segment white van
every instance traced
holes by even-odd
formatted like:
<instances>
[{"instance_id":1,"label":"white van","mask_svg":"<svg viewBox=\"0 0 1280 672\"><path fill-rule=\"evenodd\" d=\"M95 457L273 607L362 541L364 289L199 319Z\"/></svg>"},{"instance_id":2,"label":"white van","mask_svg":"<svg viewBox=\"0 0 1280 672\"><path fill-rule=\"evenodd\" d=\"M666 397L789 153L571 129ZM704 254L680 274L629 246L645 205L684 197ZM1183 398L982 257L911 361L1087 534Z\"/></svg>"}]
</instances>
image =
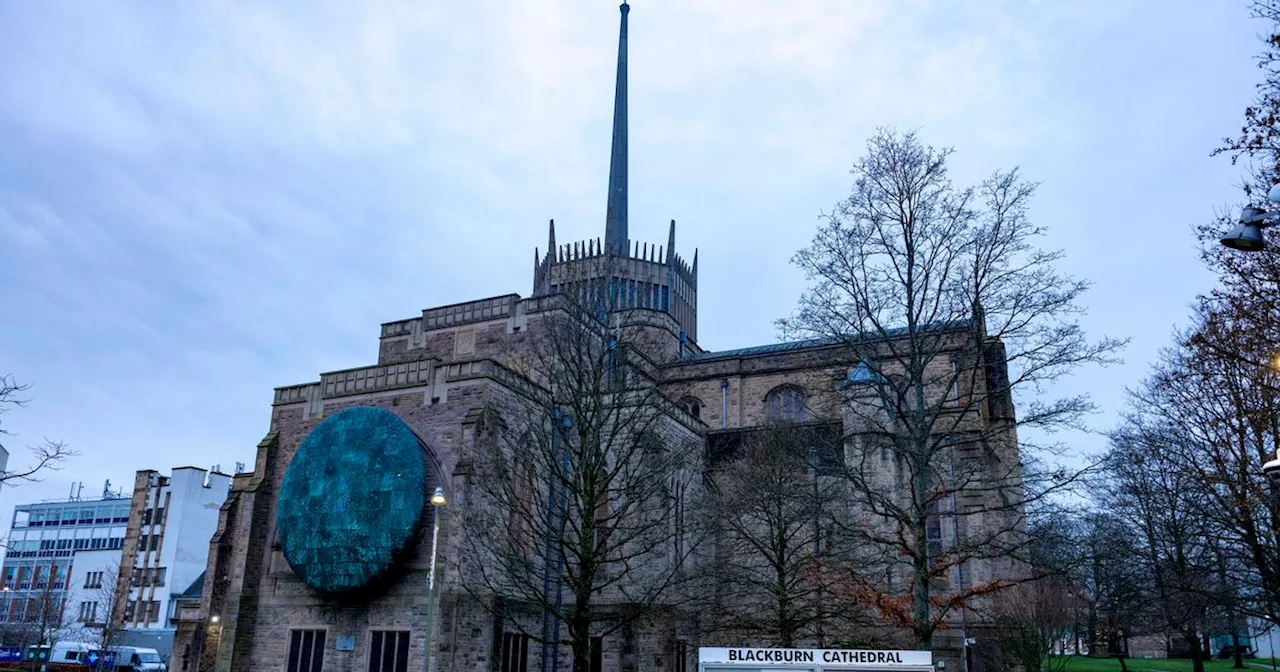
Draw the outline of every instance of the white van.
<instances>
[{"instance_id":1,"label":"white van","mask_svg":"<svg viewBox=\"0 0 1280 672\"><path fill-rule=\"evenodd\" d=\"M163 661L156 649L150 648L123 646L111 647L115 655L114 664L117 670L130 670L142 672L167 672L167 666Z\"/></svg>"},{"instance_id":2,"label":"white van","mask_svg":"<svg viewBox=\"0 0 1280 672\"><path fill-rule=\"evenodd\" d=\"M54 644L49 660L50 663L60 663L85 664L89 653L98 649L88 643L68 641L59 641Z\"/></svg>"},{"instance_id":3,"label":"white van","mask_svg":"<svg viewBox=\"0 0 1280 672\"><path fill-rule=\"evenodd\" d=\"M52 645L34 646L28 646L25 652L25 660L29 662L76 664L82 665L86 664L88 654L92 651L97 651L96 647L82 642L68 641L58 641Z\"/></svg>"}]
</instances>

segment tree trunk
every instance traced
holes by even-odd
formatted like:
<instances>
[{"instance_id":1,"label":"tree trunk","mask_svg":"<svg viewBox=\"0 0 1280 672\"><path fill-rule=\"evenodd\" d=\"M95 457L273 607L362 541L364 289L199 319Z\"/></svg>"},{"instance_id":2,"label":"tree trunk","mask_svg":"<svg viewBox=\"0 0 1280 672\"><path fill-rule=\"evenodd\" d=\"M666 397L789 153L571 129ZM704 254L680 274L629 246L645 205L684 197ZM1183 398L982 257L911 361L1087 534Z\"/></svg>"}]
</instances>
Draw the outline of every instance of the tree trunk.
<instances>
[{"instance_id":1,"label":"tree trunk","mask_svg":"<svg viewBox=\"0 0 1280 672\"><path fill-rule=\"evenodd\" d=\"M572 672L590 672L590 618L576 613L571 619L569 626L573 662L572 667Z\"/></svg>"},{"instance_id":2,"label":"tree trunk","mask_svg":"<svg viewBox=\"0 0 1280 672\"><path fill-rule=\"evenodd\" d=\"M1192 657L1192 666L1193 672L1205 672L1203 652L1198 635L1194 629L1184 630L1184 639L1189 646Z\"/></svg>"},{"instance_id":3,"label":"tree trunk","mask_svg":"<svg viewBox=\"0 0 1280 672\"><path fill-rule=\"evenodd\" d=\"M1243 658L1238 631L1234 626L1234 618L1233 621L1232 642L1233 648L1234 660L1233 669L1244 669Z\"/></svg>"}]
</instances>

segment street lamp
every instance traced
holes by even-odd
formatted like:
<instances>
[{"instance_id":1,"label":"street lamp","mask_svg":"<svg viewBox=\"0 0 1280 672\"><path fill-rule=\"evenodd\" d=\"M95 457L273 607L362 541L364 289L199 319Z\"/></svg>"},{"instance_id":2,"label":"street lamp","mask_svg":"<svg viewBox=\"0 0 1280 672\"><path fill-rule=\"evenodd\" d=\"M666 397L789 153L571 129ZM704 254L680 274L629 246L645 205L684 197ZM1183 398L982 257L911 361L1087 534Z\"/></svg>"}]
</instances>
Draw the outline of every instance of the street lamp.
<instances>
[{"instance_id":1,"label":"street lamp","mask_svg":"<svg viewBox=\"0 0 1280 672\"><path fill-rule=\"evenodd\" d=\"M428 580L428 613L426 639L424 650L424 672L429 672L433 639L436 596L435 591L435 582L440 516L440 509L447 504L447 498L443 488L437 487L429 500L433 508L433 530L430 566Z\"/></svg>"},{"instance_id":2,"label":"street lamp","mask_svg":"<svg viewBox=\"0 0 1280 672\"><path fill-rule=\"evenodd\" d=\"M1268 212L1253 206L1246 206L1243 210L1238 224L1226 235L1220 241L1224 246L1241 251L1254 252L1265 249L1266 243L1262 235L1262 229L1280 224L1280 210ZM1265 475L1274 483L1280 486L1280 449L1276 458L1265 463L1262 468ZM1268 201L1274 205L1280 205L1280 184L1272 186L1268 194ZM1271 365L1280 367L1280 357Z\"/></svg>"},{"instance_id":3,"label":"street lamp","mask_svg":"<svg viewBox=\"0 0 1280 672\"><path fill-rule=\"evenodd\" d=\"M1277 455L1276 459L1270 460L1263 465L1263 471L1270 480L1277 485L1280 486L1280 450L1277 450Z\"/></svg>"},{"instance_id":4,"label":"street lamp","mask_svg":"<svg viewBox=\"0 0 1280 672\"><path fill-rule=\"evenodd\" d=\"M1254 206L1245 206L1238 223L1227 235L1220 239L1221 244L1232 249L1249 252L1261 251L1267 246L1262 234L1262 229L1271 227L1280 223L1280 211L1266 211ZM1268 201L1274 205L1280 205L1280 185L1274 185L1268 193Z\"/></svg>"}]
</instances>

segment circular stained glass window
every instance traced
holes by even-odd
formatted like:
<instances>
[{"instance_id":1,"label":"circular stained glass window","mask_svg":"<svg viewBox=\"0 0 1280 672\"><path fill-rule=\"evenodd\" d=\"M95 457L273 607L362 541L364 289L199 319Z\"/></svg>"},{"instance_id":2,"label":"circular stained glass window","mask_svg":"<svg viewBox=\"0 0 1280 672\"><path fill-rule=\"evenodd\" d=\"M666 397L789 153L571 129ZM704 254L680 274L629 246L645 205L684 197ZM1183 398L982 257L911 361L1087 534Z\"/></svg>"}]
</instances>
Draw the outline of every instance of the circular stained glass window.
<instances>
[{"instance_id":1,"label":"circular stained glass window","mask_svg":"<svg viewBox=\"0 0 1280 672\"><path fill-rule=\"evenodd\" d=\"M315 427L301 444L285 473L277 505L278 538L288 563L306 584L323 593L341 594L365 587L385 573L414 536L426 505L427 471L424 448L412 430L395 414L375 407L356 407L337 412Z\"/></svg>"}]
</instances>

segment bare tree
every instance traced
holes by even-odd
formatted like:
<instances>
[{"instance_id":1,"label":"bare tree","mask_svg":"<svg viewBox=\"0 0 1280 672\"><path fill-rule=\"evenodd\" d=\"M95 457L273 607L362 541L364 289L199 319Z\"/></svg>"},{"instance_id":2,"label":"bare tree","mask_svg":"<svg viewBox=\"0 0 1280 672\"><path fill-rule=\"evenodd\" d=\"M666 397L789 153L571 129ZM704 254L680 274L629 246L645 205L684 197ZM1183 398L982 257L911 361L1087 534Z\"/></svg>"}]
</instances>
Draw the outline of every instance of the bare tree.
<instances>
[{"instance_id":1,"label":"bare tree","mask_svg":"<svg viewBox=\"0 0 1280 672\"><path fill-rule=\"evenodd\" d=\"M75 625L74 618L67 610L67 592L63 587L68 577L65 573L66 567L51 563L44 565L37 564L33 567L29 591L20 588L13 592L14 598L24 600L23 621L29 628L26 633L29 639L26 644L41 646L52 646ZM56 573L60 571L64 573L60 576Z\"/></svg>"},{"instance_id":2,"label":"bare tree","mask_svg":"<svg viewBox=\"0 0 1280 672\"><path fill-rule=\"evenodd\" d=\"M124 604L128 597L127 589L123 589L118 579L120 569L118 563L112 563L101 570L93 572L86 586L77 591L76 598L79 603L79 619L82 624L82 641L95 647L101 652L105 653L123 642L125 630L121 615L124 611Z\"/></svg>"},{"instance_id":3,"label":"bare tree","mask_svg":"<svg viewBox=\"0 0 1280 672\"><path fill-rule=\"evenodd\" d=\"M1068 656L1053 656L1054 649L1063 643L1071 633L1077 612L1077 596L1065 579L1060 577L1046 577L1013 586L995 596L992 612L1001 653L1030 672L1040 671L1059 672L1066 668Z\"/></svg>"},{"instance_id":4,"label":"bare tree","mask_svg":"<svg viewBox=\"0 0 1280 672\"><path fill-rule=\"evenodd\" d=\"M844 516L847 509L838 478L841 432L829 423L777 424L762 429L724 436L710 447L718 462L713 466L714 496L702 512L714 533L715 549L705 568L709 575L708 629L723 631L728 637L789 648L797 646L802 639L821 643L870 637L863 613L847 601L840 601L826 583L831 574L822 570L822 563L848 562L857 549L846 542L849 536L837 534L836 518Z\"/></svg>"},{"instance_id":5,"label":"bare tree","mask_svg":"<svg viewBox=\"0 0 1280 672\"><path fill-rule=\"evenodd\" d=\"M1280 3L1275 0L1255 0L1252 4L1253 16L1271 23L1262 38L1264 48L1257 58L1257 64L1263 74L1254 101L1245 110L1245 120L1238 135L1233 138L1225 138L1221 146L1213 151L1213 155L1226 154L1232 158L1233 164L1243 157L1251 162L1255 177L1253 187L1261 186L1263 192L1280 174ZM1255 190L1246 184L1246 194Z\"/></svg>"},{"instance_id":6,"label":"bare tree","mask_svg":"<svg viewBox=\"0 0 1280 672\"><path fill-rule=\"evenodd\" d=\"M75 451L62 442L45 438L41 443L27 447L32 455L32 460L25 466L14 469L7 468L0 470L0 485L12 486L25 481L38 481L41 473L50 470L57 470L65 460L75 455ZM0 374L0 417L6 412L26 405L29 401L20 397L30 386L17 383L11 374ZM12 455L12 451L0 441L0 449ZM11 434L0 426L0 439Z\"/></svg>"},{"instance_id":7,"label":"bare tree","mask_svg":"<svg viewBox=\"0 0 1280 672\"><path fill-rule=\"evenodd\" d=\"M1280 444L1280 377L1274 363L1260 364L1251 360L1266 359L1266 346L1253 338L1258 325L1251 316L1239 314L1228 305L1203 303L1192 330L1180 335L1178 344L1164 351L1150 378L1130 393L1130 427L1141 428L1143 436L1159 442L1160 459L1148 468L1179 472L1200 509L1198 517L1212 523L1212 538L1221 558L1222 584L1231 587L1221 598L1253 615L1273 619L1280 616L1280 490L1261 474L1260 465L1273 457Z\"/></svg>"},{"instance_id":8,"label":"bare tree","mask_svg":"<svg viewBox=\"0 0 1280 672\"><path fill-rule=\"evenodd\" d=\"M1035 247L1044 230L1028 221L1027 211L1035 188L1015 171L997 173L974 188L955 188L947 177L949 151L925 146L911 133L880 132L869 141L867 154L853 165L854 190L825 220L810 246L794 257L811 282L794 316L779 322L784 333L843 345L864 364L852 380L862 392L851 395L843 410L848 441L846 482L866 515L849 529L887 558L880 566L847 568L847 587L911 633L917 647L929 647L935 630L953 613L1016 578L1010 566L987 581L969 581L962 573L971 560L1009 559L1025 551L1024 513L1027 503L1072 484L1078 475L1057 469L1028 470L1022 428L1050 431L1077 426L1093 406L1085 396L1049 397L1045 387L1085 364L1107 364L1124 342L1114 339L1088 340L1076 319L1088 284L1055 271L1060 254ZM1021 412L1012 411L1015 395Z\"/></svg>"},{"instance_id":9,"label":"bare tree","mask_svg":"<svg viewBox=\"0 0 1280 672\"><path fill-rule=\"evenodd\" d=\"M508 373L518 394L492 405L473 462L474 477L464 504L459 572L464 589L495 608L509 626L543 643L545 656L567 635L575 672L588 672L592 638L606 636L687 601L682 588L692 574L685 562L696 546L696 532L684 512L694 498L701 471L695 420L667 400L658 389L644 327L630 322L626 313L610 311L606 267L582 263L577 278L560 277L565 290L545 299L508 358L516 369Z\"/></svg>"},{"instance_id":10,"label":"bare tree","mask_svg":"<svg viewBox=\"0 0 1280 672\"><path fill-rule=\"evenodd\" d=\"M1102 651L1121 657L1128 654L1125 644L1126 633L1131 634L1144 625L1153 602L1154 586L1144 563L1134 561L1141 556L1134 532L1122 518L1109 511L1101 510L1088 513L1083 517L1078 537L1078 548L1082 562L1070 574L1081 602L1081 610L1076 627L1078 643L1082 639L1090 656L1100 656Z\"/></svg>"},{"instance_id":11,"label":"bare tree","mask_svg":"<svg viewBox=\"0 0 1280 672\"><path fill-rule=\"evenodd\" d=\"M1203 515L1207 505L1203 490L1188 471L1165 467L1164 460L1169 448L1180 439L1175 432L1163 425L1147 426L1131 424L1114 433L1112 448L1108 456L1111 485L1107 505L1123 517L1139 542L1139 554L1132 560L1144 564L1153 584L1156 610L1168 632L1178 634L1192 657L1194 672L1203 672L1206 652L1200 644L1205 624L1218 600L1211 592L1215 566L1214 550L1211 542L1214 532L1212 521Z\"/></svg>"}]
</instances>

